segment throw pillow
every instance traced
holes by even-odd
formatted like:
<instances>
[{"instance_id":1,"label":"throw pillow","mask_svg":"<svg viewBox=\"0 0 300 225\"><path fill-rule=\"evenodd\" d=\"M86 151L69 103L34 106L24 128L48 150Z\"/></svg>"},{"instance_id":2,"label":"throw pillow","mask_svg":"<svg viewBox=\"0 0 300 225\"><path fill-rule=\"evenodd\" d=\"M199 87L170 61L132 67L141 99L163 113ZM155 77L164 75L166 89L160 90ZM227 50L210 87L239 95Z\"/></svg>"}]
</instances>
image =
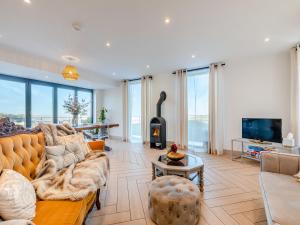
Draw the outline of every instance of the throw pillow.
<instances>
[{"instance_id":1,"label":"throw pillow","mask_svg":"<svg viewBox=\"0 0 300 225\"><path fill-rule=\"evenodd\" d=\"M47 159L51 159L55 161L58 170L67 167L72 164L84 160L85 156L84 152L80 143L78 142L70 142L69 144L65 145L50 146L46 146L46 155Z\"/></svg>"},{"instance_id":2,"label":"throw pillow","mask_svg":"<svg viewBox=\"0 0 300 225\"><path fill-rule=\"evenodd\" d=\"M59 136L57 137L57 141L59 145L66 145L72 142L74 142L78 141L82 147L84 154L85 155L91 151L88 144L84 141L84 138L83 133L78 133L76 134L64 136Z\"/></svg>"},{"instance_id":3,"label":"throw pillow","mask_svg":"<svg viewBox=\"0 0 300 225\"><path fill-rule=\"evenodd\" d=\"M7 221L2 221L1 220L0 225L35 225L32 221L28 220L9 220Z\"/></svg>"},{"instance_id":4,"label":"throw pillow","mask_svg":"<svg viewBox=\"0 0 300 225\"><path fill-rule=\"evenodd\" d=\"M22 219L31 220L35 217L36 201L36 196L35 191L32 185L29 180L28 180L23 176L15 171L7 169L4 169L0 177L0 216L5 220L18 219Z\"/></svg>"}]
</instances>

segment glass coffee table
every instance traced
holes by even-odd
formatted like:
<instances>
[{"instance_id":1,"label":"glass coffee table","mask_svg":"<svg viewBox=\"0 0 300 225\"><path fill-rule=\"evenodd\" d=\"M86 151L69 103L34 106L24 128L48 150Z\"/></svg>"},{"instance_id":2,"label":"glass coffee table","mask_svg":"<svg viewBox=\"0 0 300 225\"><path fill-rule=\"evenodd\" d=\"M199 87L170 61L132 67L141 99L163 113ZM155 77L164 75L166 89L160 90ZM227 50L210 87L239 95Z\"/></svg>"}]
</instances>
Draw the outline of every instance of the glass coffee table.
<instances>
[{"instance_id":1,"label":"glass coffee table","mask_svg":"<svg viewBox=\"0 0 300 225\"><path fill-rule=\"evenodd\" d=\"M152 161L152 180L156 179L156 177L160 176L171 175L175 175L184 177L190 180L194 180L197 176L198 178L199 188L202 193L204 189L204 179L203 175L204 171L204 166L203 162L201 158L190 154L186 154L184 158L181 160L177 161L173 161L168 158L166 154L164 155L160 155L158 159Z\"/></svg>"}]
</instances>

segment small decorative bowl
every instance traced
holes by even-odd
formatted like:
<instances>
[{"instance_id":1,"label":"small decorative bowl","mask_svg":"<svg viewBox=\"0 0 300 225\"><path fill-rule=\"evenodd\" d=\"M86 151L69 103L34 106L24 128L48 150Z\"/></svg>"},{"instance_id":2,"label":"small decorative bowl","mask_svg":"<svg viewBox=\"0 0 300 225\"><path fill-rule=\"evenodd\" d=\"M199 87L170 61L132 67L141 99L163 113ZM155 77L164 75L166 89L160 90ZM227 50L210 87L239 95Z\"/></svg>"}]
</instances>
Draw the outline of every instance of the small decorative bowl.
<instances>
[{"instance_id":1,"label":"small decorative bowl","mask_svg":"<svg viewBox=\"0 0 300 225\"><path fill-rule=\"evenodd\" d=\"M182 160L185 156L185 154L184 153L180 153L176 152L178 153L170 152L166 154L168 155L167 156L170 160L175 161L177 161Z\"/></svg>"}]
</instances>

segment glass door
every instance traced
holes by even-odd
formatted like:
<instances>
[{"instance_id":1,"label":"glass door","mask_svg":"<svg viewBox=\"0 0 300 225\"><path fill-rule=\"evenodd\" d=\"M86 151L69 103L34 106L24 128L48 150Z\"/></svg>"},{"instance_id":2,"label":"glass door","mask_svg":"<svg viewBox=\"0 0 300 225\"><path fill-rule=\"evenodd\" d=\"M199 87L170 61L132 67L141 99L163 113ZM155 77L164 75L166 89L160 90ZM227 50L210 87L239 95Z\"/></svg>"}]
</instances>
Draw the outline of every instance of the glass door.
<instances>
[{"instance_id":1,"label":"glass door","mask_svg":"<svg viewBox=\"0 0 300 225\"><path fill-rule=\"evenodd\" d=\"M128 84L128 128L129 138L130 142L142 142L141 127L141 82L140 80L138 81L130 81Z\"/></svg>"},{"instance_id":2,"label":"glass door","mask_svg":"<svg viewBox=\"0 0 300 225\"><path fill-rule=\"evenodd\" d=\"M196 152L208 152L208 124L209 102L209 72L206 68L205 70L200 70L189 72L187 78L187 85L188 107L188 148Z\"/></svg>"}]
</instances>

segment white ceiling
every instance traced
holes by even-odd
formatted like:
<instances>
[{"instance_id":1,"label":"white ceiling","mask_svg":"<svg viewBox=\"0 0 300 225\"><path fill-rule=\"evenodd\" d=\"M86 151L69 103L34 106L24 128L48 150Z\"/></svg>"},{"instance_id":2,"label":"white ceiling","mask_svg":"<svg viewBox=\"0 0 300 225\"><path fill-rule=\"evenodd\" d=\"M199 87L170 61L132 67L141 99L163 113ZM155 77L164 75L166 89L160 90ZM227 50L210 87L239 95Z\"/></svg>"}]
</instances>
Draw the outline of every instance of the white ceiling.
<instances>
[{"instance_id":1,"label":"white ceiling","mask_svg":"<svg viewBox=\"0 0 300 225\"><path fill-rule=\"evenodd\" d=\"M115 79L134 78L146 74L167 74L178 68L188 68L202 66L217 61L225 61L229 59L271 53L288 49L300 40L300 0L294 0L133 0L32 0L32 5L27 5L21 0L0 0L0 32L3 36L0 40L0 44L7 47L12 47L24 52L43 57L58 63L63 63L62 55L73 55L82 59L76 65L80 68L94 72L95 76L107 76ZM75 32L70 25L74 22L79 22L82 26L82 32ZM167 26L164 22L164 17L169 17L172 21ZM108 49L105 45L108 40L112 44ZM268 43L263 42L266 37L272 40ZM197 58L191 58L192 54L196 54ZM145 65L151 65L148 70ZM115 72L116 76L111 75Z\"/></svg>"}]
</instances>

